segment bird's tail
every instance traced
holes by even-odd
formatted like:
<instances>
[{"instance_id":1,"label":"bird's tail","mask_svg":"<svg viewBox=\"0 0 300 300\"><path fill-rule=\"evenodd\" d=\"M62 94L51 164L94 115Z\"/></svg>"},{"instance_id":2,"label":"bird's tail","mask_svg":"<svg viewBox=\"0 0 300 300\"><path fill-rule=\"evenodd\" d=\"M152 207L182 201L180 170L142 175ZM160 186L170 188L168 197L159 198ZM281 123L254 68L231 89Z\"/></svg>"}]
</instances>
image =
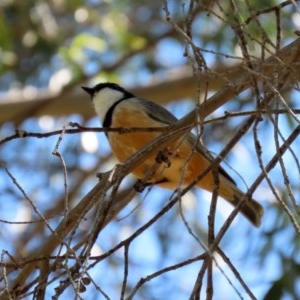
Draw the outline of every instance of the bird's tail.
<instances>
[{"instance_id":1,"label":"bird's tail","mask_svg":"<svg viewBox=\"0 0 300 300\"><path fill-rule=\"evenodd\" d=\"M219 197L220 196L226 200L235 207L239 204L239 210L254 226L259 227L261 222L261 219L264 213L263 208L258 202L250 198L246 198L245 193L238 189L238 188L232 180L226 177L221 175L218 190ZM213 179L208 177L211 175L209 175L197 184L198 186L205 189L209 191L213 191L214 187L212 184ZM205 182L205 179L209 179Z\"/></svg>"},{"instance_id":2,"label":"bird's tail","mask_svg":"<svg viewBox=\"0 0 300 300\"><path fill-rule=\"evenodd\" d=\"M221 184L220 188L219 195L225 199L235 207L240 204L240 211L254 226L259 227L261 223L261 219L263 215L264 211L262 206L255 200L245 196L245 193L238 189L234 184L230 182L226 182L225 188ZM242 202L241 204L239 203Z\"/></svg>"}]
</instances>

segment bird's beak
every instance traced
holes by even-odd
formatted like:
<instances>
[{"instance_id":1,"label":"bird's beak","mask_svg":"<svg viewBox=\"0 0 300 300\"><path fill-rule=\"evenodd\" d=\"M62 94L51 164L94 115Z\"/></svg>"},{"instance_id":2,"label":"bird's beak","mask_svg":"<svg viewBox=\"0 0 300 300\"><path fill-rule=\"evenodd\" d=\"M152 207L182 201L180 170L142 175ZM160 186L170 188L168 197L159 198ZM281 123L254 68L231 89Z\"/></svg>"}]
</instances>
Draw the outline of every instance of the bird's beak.
<instances>
[{"instance_id":1,"label":"bird's beak","mask_svg":"<svg viewBox=\"0 0 300 300\"><path fill-rule=\"evenodd\" d=\"M92 97L94 93L94 89L89 87L86 87L82 86L82 89Z\"/></svg>"}]
</instances>

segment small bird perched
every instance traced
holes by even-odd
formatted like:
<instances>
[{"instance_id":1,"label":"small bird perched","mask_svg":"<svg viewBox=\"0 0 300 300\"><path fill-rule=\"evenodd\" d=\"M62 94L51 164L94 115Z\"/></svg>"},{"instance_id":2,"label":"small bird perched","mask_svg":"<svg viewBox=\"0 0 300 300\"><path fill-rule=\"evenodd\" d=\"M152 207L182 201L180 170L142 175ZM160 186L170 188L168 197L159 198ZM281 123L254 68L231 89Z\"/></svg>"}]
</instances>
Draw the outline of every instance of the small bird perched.
<instances>
[{"instance_id":1,"label":"small bird perched","mask_svg":"<svg viewBox=\"0 0 300 300\"><path fill-rule=\"evenodd\" d=\"M155 103L148 100L138 98L128 91L116 84L107 82L98 84L92 88L88 87L82 87L90 96L96 112L100 118L104 128L128 128L137 127L141 128L160 127L169 126L178 121L176 117L163 107ZM147 182L155 184L164 188L172 189L176 189L180 184L187 185L191 182L211 165L213 158L205 148L199 143L197 144L196 136L190 134L176 143L176 147L172 147L170 162L168 167L159 167ZM123 163L127 159L153 140L158 137L161 133L156 131L150 132L135 131L121 134L117 132L107 132L106 134L113 152L119 161ZM222 167L218 168L218 194L234 206L236 206L245 195L242 191L238 189L234 181L225 171ZM261 218L263 214L263 208L258 202L252 199L246 199L242 204L240 208L241 213L255 226L259 226L261 222ZM140 179L144 178L145 174L155 163L157 153L150 156L139 166L132 173ZM211 192L216 188L215 177L211 170L197 183L197 186Z\"/></svg>"}]
</instances>

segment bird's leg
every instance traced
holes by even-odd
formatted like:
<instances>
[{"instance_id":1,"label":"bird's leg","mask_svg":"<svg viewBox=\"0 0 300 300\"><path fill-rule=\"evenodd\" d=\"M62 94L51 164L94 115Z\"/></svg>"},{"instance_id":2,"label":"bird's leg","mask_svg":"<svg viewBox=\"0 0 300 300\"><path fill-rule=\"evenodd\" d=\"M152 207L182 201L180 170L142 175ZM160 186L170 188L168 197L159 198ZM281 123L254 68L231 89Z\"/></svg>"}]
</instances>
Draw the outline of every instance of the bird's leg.
<instances>
[{"instance_id":1,"label":"bird's leg","mask_svg":"<svg viewBox=\"0 0 300 300\"><path fill-rule=\"evenodd\" d=\"M164 162L165 163L167 168L169 168L171 165L171 163L169 159L170 156L173 155L173 151L172 153L168 148L164 148L163 150L159 151L156 157L156 161L159 165L160 164Z\"/></svg>"}]
</instances>

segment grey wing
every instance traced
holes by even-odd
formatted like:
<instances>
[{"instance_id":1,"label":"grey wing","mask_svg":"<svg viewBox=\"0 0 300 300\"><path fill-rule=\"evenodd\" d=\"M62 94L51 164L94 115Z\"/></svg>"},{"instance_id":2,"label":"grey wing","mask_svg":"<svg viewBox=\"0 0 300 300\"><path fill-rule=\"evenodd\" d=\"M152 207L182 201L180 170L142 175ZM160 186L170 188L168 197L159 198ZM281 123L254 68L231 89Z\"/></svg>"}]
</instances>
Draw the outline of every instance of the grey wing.
<instances>
[{"instance_id":1,"label":"grey wing","mask_svg":"<svg viewBox=\"0 0 300 300\"><path fill-rule=\"evenodd\" d=\"M174 115L167 110L167 109L160 105L150 101L149 100L141 99L140 101L144 108L144 110L148 115L148 116L157 121L164 124L169 125L173 124L174 123L179 120L174 116Z\"/></svg>"}]
</instances>

